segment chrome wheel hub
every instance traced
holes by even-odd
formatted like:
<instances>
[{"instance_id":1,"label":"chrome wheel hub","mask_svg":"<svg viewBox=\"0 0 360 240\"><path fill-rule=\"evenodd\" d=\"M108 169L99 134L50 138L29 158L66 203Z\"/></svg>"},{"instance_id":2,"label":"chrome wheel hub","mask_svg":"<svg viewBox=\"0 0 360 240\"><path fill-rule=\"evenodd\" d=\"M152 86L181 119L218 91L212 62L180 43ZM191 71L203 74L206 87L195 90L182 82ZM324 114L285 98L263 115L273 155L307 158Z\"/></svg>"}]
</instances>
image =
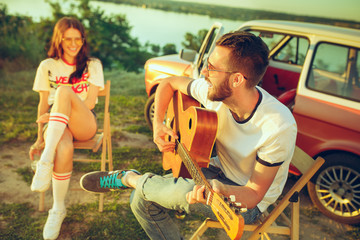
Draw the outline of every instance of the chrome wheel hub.
<instances>
[{"instance_id":1,"label":"chrome wheel hub","mask_svg":"<svg viewBox=\"0 0 360 240\"><path fill-rule=\"evenodd\" d=\"M332 166L322 171L317 178L316 183L316 193L318 198L323 206L329 211L337 215L344 217L352 217L360 215L360 174L352 169L342 166Z\"/></svg>"}]
</instances>

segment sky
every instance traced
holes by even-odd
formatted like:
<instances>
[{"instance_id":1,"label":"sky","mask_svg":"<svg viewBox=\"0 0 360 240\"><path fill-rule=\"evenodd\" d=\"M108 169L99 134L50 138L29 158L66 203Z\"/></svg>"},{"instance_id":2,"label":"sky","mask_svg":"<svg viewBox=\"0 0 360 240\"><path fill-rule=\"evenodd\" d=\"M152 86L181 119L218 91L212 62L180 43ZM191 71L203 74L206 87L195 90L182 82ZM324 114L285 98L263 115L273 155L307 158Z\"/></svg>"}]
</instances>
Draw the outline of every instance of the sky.
<instances>
[{"instance_id":1,"label":"sky","mask_svg":"<svg viewBox=\"0 0 360 240\"><path fill-rule=\"evenodd\" d=\"M229 6L262 10L266 10L279 12L293 14L311 16L332 18L339 19L351 20L360 22L360 0L219 0L174 0L177 1L205 3L218 5Z\"/></svg>"},{"instance_id":2,"label":"sky","mask_svg":"<svg viewBox=\"0 0 360 240\"><path fill-rule=\"evenodd\" d=\"M351 20L360 22L360 0L171 0L174 1L195 2L236 7L253 9L266 10L285 13L301 15L323 17L338 19ZM20 9L25 3L34 2L31 0L0 0L0 3L6 3L19 4ZM30 8L29 11L35 11L35 8ZM58 0L50 0L54 2ZM39 3L39 0L34 1Z\"/></svg>"}]
</instances>

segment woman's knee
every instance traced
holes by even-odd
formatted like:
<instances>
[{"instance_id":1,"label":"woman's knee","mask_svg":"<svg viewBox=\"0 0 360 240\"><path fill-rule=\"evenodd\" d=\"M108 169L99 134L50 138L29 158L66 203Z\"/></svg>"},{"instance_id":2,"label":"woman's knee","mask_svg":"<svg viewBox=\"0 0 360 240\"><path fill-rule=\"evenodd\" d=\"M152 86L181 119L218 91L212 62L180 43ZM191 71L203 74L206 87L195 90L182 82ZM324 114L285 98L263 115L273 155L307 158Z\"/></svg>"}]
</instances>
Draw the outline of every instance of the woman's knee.
<instances>
[{"instance_id":1,"label":"woman's knee","mask_svg":"<svg viewBox=\"0 0 360 240\"><path fill-rule=\"evenodd\" d=\"M66 97L73 93L72 88L68 86L62 86L64 85L60 86L56 89L55 98L63 98L61 99L65 98L66 100Z\"/></svg>"}]
</instances>

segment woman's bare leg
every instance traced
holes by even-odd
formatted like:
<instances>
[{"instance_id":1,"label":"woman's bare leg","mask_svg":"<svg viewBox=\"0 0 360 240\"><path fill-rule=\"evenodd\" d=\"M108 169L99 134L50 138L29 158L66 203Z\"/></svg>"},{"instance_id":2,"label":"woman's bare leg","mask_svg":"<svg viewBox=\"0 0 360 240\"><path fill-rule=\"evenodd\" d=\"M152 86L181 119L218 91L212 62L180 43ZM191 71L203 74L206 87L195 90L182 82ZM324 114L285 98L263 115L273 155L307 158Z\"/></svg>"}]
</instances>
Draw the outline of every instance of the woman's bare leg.
<instances>
[{"instance_id":1,"label":"woman's bare leg","mask_svg":"<svg viewBox=\"0 0 360 240\"><path fill-rule=\"evenodd\" d=\"M46 191L50 185L53 168L53 162L56 148L67 125L73 137L79 140L86 140L91 138L95 133L97 127L95 117L78 96L74 93L70 87L60 86L56 91L54 103L50 115L49 123L45 140L45 147L37 166L37 170L32 181L31 190L41 192Z\"/></svg>"}]
</instances>

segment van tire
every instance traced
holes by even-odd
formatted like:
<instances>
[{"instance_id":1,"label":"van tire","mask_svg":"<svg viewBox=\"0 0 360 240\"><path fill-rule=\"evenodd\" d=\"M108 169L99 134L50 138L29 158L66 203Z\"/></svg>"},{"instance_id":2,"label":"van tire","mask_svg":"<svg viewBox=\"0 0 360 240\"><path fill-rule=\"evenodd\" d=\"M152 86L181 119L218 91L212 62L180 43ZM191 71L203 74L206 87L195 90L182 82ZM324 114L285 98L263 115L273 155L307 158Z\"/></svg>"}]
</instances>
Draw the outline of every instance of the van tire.
<instances>
[{"instance_id":1,"label":"van tire","mask_svg":"<svg viewBox=\"0 0 360 240\"><path fill-rule=\"evenodd\" d=\"M360 223L360 157L349 153L340 152L342 153L337 152L324 155L323 157L326 161L307 185L308 190L311 200L322 213L330 218L342 223L349 224L356 224Z\"/></svg>"}]
</instances>

